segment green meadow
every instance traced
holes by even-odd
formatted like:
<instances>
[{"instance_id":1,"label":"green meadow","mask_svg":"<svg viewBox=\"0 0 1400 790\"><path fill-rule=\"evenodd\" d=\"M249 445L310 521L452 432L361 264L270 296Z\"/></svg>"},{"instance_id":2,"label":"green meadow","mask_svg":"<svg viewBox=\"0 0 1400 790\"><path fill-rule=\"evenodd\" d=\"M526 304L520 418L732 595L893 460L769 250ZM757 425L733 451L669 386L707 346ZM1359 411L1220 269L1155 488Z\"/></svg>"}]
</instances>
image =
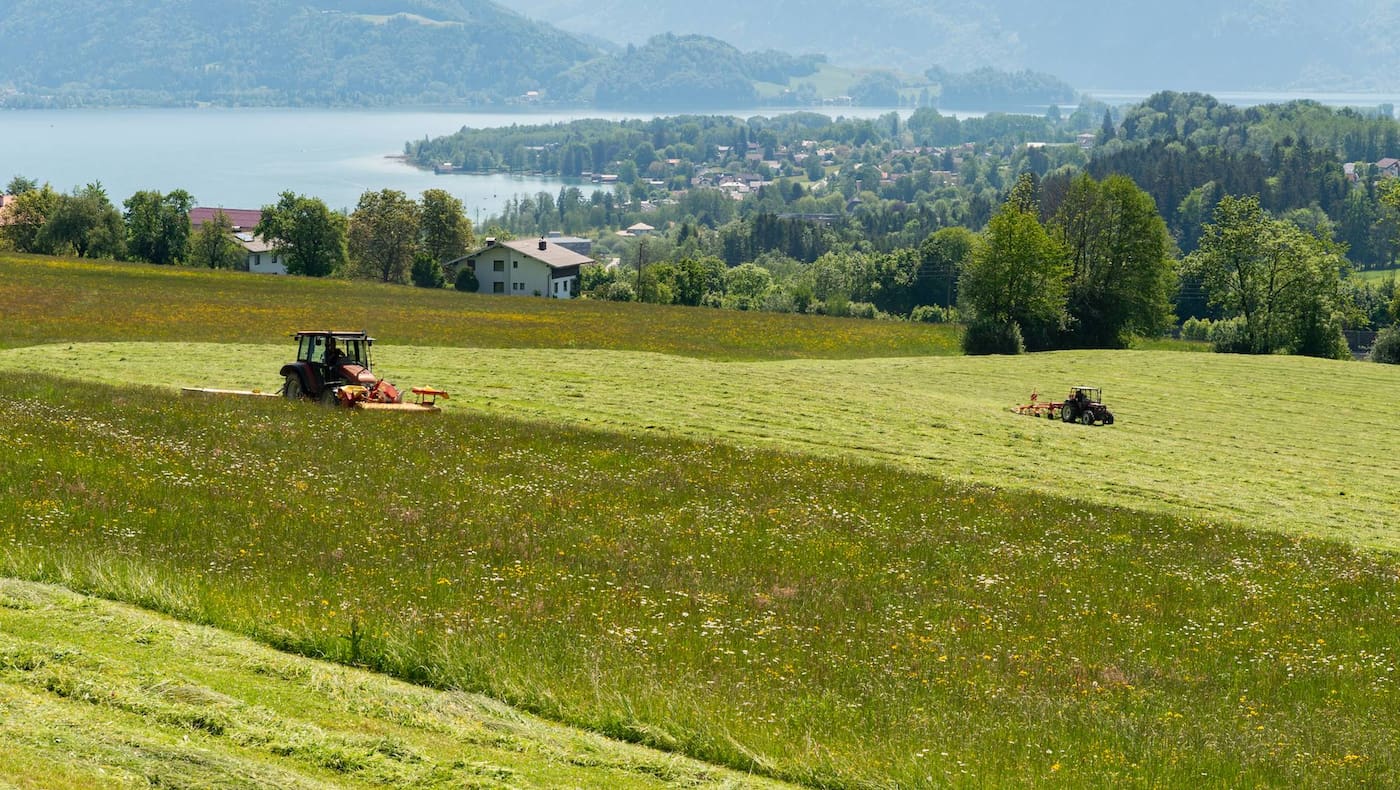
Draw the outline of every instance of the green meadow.
<instances>
[{"instance_id":1,"label":"green meadow","mask_svg":"<svg viewBox=\"0 0 1400 790\"><path fill-rule=\"evenodd\" d=\"M1376 269L1374 270L1364 270L1355 272L1354 275L1364 281L1375 283L1379 283L1388 280L1394 279L1400 271L1396 269Z\"/></svg>"},{"instance_id":2,"label":"green meadow","mask_svg":"<svg viewBox=\"0 0 1400 790\"><path fill-rule=\"evenodd\" d=\"M450 391L446 409L571 425L730 441L834 458L861 458L968 482L1347 541L1370 547L1400 549L1400 522L1395 521L1400 470L1390 459L1400 440L1394 397L1400 392L1400 368L1354 362L1153 351L1065 352L1005 358L938 357L730 362L630 351L408 347L379 344L377 365L398 385L432 385ZM142 343L59 344L0 350L0 369L49 373L123 385L231 387L277 391L277 371L293 349L281 342L267 345ZM1038 390L1043 398L1061 398L1072 383L1101 385L1118 421L1112 428L1075 426L1015 415L1009 409Z\"/></svg>"},{"instance_id":3,"label":"green meadow","mask_svg":"<svg viewBox=\"0 0 1400 790\"><path fill-rule=\"evenodd\" d=\"M780 786L774 783L545 722L480 696L426 689L378 674L290 655L228 633L44 585L0 578L0 759L0 787L267 787L303 789L341 787L508 787L720 788Z\"/></svg>"},{"instance_id":4,"label":"green meadow","mask_svg":"<svg viewBox=\"0 0 1400 790\"><path fill-rule=\"evenodd\" d=\"M1400 378L1383 365L1154 351L1086 352L972 360L951 355L956 338L942 327L428 294L406 289L15 260L1 262L0 303L31 321L0 324L0 451L0 573L68 587L244 634L287 651L339 661L429 686L482 694L545 718L747 772L819 787L988 786L1392 786L1400 782L1400 700L1396 699L1400 598L1395 474L1384 462L1397 437L1387 398ZM453 392L447 411L433 418L335 411L273 399L178 398L176 386L272 387L296 326L337 322L343 304L355 305L379 338L379 368L399 385L432 384ZM1012 415L1008 408L1037 389L1048 398L1077 383L1102 385L1119 424L1095 429ZM574 318L593 333L560 335Z\"/></svg>"}]
</instances>

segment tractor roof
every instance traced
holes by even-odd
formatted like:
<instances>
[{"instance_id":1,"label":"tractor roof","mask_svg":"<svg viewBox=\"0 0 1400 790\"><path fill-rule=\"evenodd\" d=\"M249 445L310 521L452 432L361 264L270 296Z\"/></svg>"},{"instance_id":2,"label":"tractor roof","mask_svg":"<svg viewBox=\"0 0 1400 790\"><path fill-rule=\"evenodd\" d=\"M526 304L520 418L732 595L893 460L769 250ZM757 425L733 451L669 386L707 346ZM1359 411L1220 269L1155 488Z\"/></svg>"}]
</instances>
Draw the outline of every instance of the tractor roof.
<instances>
[{"instance_id":1,"label":"tractor roof","mask_svg":"<svg viewBox=\"0 0 1400 790\"><path fill-rule=\"evenodd\" d=\"M337 338L356 339L366 339L372 342L374 338L369 338L367 332L363 330L300 330L293 337L299 338L305 336L332 336Z\"/></svg>"}]
</instances>

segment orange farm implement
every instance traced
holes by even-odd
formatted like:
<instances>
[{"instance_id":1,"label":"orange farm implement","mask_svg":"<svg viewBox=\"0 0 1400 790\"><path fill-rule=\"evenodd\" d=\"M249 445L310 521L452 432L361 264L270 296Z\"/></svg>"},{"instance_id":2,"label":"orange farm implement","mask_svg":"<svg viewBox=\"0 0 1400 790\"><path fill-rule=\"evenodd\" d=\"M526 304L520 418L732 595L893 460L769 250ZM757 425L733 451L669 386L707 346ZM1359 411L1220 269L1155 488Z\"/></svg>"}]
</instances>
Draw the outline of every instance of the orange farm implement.
<instances>
[{"instance_id":1,"label":"orange farm implement","mask_svg":"<svg viewBox=\"0 0 1400 790\"><path fill-rule=\"evenodd\" d=\"M1050 419L1059 419L1064 422L1076 422L1086 425L1102 424L1113 425L1116 418L1102 401L1101 389L1097 387L1077 386L1072 388L1064 401L1044 401L1039 398L1038 392L1032 392L1029 403L1013 406L1012 411L1019 414Z\"/></svg>"}]
</instances>

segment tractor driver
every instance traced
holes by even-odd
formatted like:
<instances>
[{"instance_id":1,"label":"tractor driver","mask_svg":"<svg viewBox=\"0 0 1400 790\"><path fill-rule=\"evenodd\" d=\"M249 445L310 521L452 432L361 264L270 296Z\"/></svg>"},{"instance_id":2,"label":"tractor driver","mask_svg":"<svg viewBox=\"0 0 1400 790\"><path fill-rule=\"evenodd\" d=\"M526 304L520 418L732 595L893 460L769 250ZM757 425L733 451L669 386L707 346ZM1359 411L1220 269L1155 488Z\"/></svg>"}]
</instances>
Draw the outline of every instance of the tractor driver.
<instances>
[{"instance_id":1,"label":"tractor driver","mask_svg":"<svg viewBox=\"0 0 1400 790\"><path fill-rule=\"evenodd\" d=\"M327 344L325 354L325 363L329 366L334 367L339 365L345 356L344 352L339 349L334 338L334 337L327 338Z\"/></svg>"}]
</instances>

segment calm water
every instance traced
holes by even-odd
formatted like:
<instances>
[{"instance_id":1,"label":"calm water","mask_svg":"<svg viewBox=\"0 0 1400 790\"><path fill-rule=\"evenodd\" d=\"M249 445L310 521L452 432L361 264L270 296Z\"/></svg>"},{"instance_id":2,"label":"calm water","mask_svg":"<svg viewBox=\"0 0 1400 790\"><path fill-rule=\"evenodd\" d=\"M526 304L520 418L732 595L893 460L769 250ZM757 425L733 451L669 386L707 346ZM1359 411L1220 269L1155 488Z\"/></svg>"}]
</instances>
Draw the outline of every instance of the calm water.
<instances>
[{"instance_id":1,"label":"calm water","mask_svg":"<svg viewBox=\"0 0 1400 790\"><path fill-rule=\"evenodd\" d=\"M451 134L464 126L486 128L598 118L623 119L639 114L569 111L507 114L387 110L223 109L0 111L0 187L17 173L64 190L100 180L116 204L143 188L167 192L181 187L193 194L199 205L254 209L274 202L284 189L320 198L333 208L353 208L364 191L393 188L415 196L428 188L443 188L463 200L473 220L496 213L515 194L556 193L571 180L500 175L433 175L388 157L402 153L405 141ZM889 110L843 107L838 112L849 117L876 117ZM759 111L724 113L751 117Z\"/></svg>"}]
</instances>

